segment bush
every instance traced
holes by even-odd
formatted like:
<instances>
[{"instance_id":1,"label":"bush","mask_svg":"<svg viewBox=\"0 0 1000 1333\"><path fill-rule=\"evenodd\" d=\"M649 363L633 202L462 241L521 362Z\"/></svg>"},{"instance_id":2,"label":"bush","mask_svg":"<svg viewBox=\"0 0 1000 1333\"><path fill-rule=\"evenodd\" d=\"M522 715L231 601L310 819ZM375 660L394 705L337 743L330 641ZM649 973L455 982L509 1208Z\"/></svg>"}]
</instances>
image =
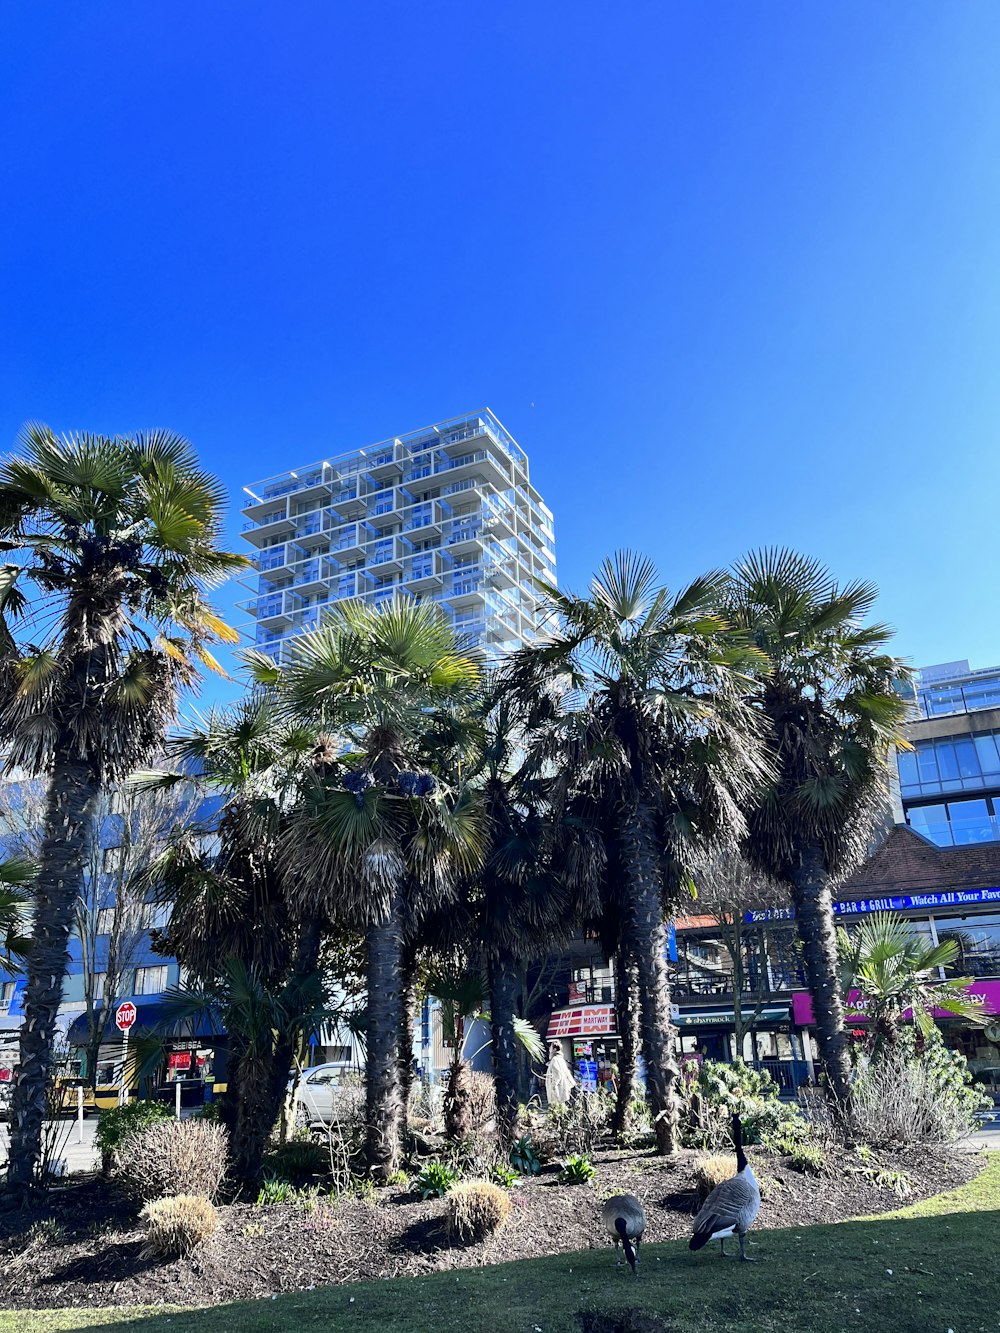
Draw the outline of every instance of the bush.
<instances>
[{"instance_id":1,"label":"bush","mask_svg":"<svg viewBox=\"0 0 1000 1333\"><path fill-rule=\"evenodd\" d=\"M494 1076L488 1073L477 1071L470 1071L469 1084L469 1107L473 1131L481 1131L495 1127L496 1118L496 1094Z\"/></svg>"},{"instance_id":2,"label":"bush","mask_svg":"<svg viewBox=\"0 0 1000 1333\"><path fill-rule=\"evenodd\" d=\"M737 1113L741 1117L744 1141L748 1146L759 1145L780 1150L789 1149L809 1136L810 1127L796 1107L780 1101L778 1085L766 1070L758 1070L742 1061L729 1063L706 1060L697 1072L688 1064L684 1069L692 1105L698 1106L697 1120L687 1126L687 1141L721 1150L731 1145L731 1118Z\"/></svg>"},{"instance_id":3,"label":"bush","mask_svg":"<svg viewBox=\"0 0 1000 1333\"><path fill-rule=\"evenodd\" d=\"M323 1145L308 1139L293 1139L268 1151L264 1158L263 1166L266 1174L286 1180L297 1187L309 1183L317 1176L326 1172L329 1166L329 1153Z\"/></svg>"},{"instance_id":4,"label":"bush","mask_svg":"<svg viewBox=\"0 0 1000 1333\"><path fill-rule=\"evenodd\" d=\"M160 1102L136 1100L101 1112L95 1132L95 1143L102 1156L105 1171L111 1167L114 1154L125 1138L152 1125L172 1119L172 1112L168 1106Z\"/></svg>"},{"instance_id":5,"label":"bush","mask_svg":"<svg viewBox=\"0 0 1000 1333\"><path fill-rule=\"evenodd\" d=\"M586 1155L574 1154L567 1158L559 1174L559 1183L571 1185L585 1184L595 1177L596 1171L589 1159Z\"/></svg>"},{"instance_id":6,"label":"bush","mask_svg":"<svg viewBox=\"0 0 1000 1333\"><path fill-rule=\"evenodd\" d=\"M787 1160L790 1167L800 1173L818 1176L822 1174L826 1168L826 1160L824 1152L818 1145L803 1142L793 1146L792 1150L787 1155Z\"/></svg>"},{"instance_id":7,"label":"bush","mask_svg":"<svg viewBox=\"0 0 1000 1333\"><path fill-rule=\"evenodd\" d=\"M539 1174L541 1170L541 1161L530 1138L522 1135L513 1145L510 1152L510 1164L518 1174L530 1176Z\"/></svg>"},{"instance_id":8,"label":"bush","mask_svg":"<svg viewBox=\"0 0 1000 1333\"><path fill-rule=\"evenodd\" d=\"M903 1029L896 1045L861 1059L852 1089L851 1130L858 1137L871 1144L948 1143L967 1135L976 1127L975 1113L992 1105L992 1100L973 1085L967 1063L960 1053L948 1049L936 1027L925 1040L911 1026Z\"/></svg>"},{"instance_id":9,"label":"bush","mask_svg":"<svg viewBox=\"0 0 1000 1333\"><path fill-rule=\"evenodd\" d=\"M614 1108L614 1099L608 1092L602 1090L595 1092L579 1092L570 1102L550 1105L534 1125L540 1152L545 1157L562 1157L573 1148L588 1154L601 1139L609 1135L611 1118Z\"/></svg>"},{"instance_id":10,"label":"bush","mask_svg":"<svg viewBox=\"0 0 1000 1333\"><path fill-rule=\"evenodd\" d=\"M122 1188L131 1198L144 1202L171 1196L198 1195L214 1200L221 1186L226 1170L227 1136L222 1126L207 1121L185 1120L177 1122L170 1120L152 1124L131 1134L122 1141L114 1156L113 1175Z\"/></svg>"},{"instance_id":11,"label":"bush","mask_svg":"<svg viewBox=\"0 0 1000 1333\"><path fill-rule=\"evenodd\" d=\"M496 1232L508 1218L512 1207L510 1198L499 1186L487 1180L475 1179L455 1184L447 1195L447 1214L449 1233L463 1240L480 1240Z\"/></svg>"},{"instance_id":12,"label":"bush","mask_svg":"<svg viewBox=\"0 0 1000 1333\"><path fill-rule=\"evenodd\" d=\"M735 1157L720 1155L706 1155L697 1159L694 1168L694 1180L699 1202L703 1202L715 1187L736 1174Z\"/></svg>"},{"instance_id":13,"label":"bush","mask_svg":"<svg viewBox=\"0 0 1000 1333\"><path fill-rule=\"evenodd\" d=\"M500 1164L496 1164L491 1171L491 1178L497 1185L508 1188L516 1184L519 1179L518 1172L511 1167Z\"/></svg>"},{"instance_id":14,"label":"bush","mask_svg":"<svg viewBox=\"0 0 1000 1333\"><path fill-rule=\"evenodd\" d=\"M144 1257L155 1256L180 1257L188 1254L216 1232L218 1221L217 1213L211 1201L203 1196L183 1194L172 1197L162 1198L146 1204L141 1214L147 1228L147 1240L142 1252Z\"/></svg>"},{"instance_id":15,"label":"bush","mask_svg":"<svg viewBox=\"0 0 1000 1333\"><path fill-rule=\"evenodd\" d=\"M461 1177L459 1171L440 1161L426 1164L420 1171L416 1179L415 1186L423 1199L445 1196Z\"/></svg>"}]
</instances>

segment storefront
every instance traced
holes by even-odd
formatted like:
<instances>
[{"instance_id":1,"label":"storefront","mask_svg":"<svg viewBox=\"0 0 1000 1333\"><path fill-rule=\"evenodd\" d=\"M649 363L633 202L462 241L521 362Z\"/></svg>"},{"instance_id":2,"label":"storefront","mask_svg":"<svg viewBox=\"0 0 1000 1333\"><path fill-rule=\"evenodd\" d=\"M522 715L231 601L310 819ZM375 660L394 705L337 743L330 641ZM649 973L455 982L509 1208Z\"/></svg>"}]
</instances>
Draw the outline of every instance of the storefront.
<instances>
[{"instance_id":1,"label":"storefront","mask_svg":"<svg viewBox=\"0 0 1000 1333\"><path fill-rule=\"evenodd\" d=\"M604 1003L568 1007L551 1013L547 1030L547 1041L558 1043L564 1057L570 1065L585 1090L595 1091L600 1088L611 1088L617 1075L618 1051L618 1037L613 1003Z\"/></svg>"}]
</instances>

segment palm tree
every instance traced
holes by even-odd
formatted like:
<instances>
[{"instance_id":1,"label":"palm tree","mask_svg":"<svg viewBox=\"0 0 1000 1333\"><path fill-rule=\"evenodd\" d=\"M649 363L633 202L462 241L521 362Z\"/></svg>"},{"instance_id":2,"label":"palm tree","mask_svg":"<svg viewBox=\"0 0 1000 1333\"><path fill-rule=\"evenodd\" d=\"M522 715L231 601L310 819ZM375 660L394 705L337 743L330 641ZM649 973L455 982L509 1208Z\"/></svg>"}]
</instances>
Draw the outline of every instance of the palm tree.
<instances>
[{"instance_id":1,"label":"palm tree","mask_svg":"<svg viewBox=\"0 0 1000 1333\"><path fill-rule=\"evenodd\" d=\"M971 978L938 979L938 969L952 967L958 955L958 943L950 938L935 945L926 943L905 919L894 913L885 912L866 917L852 935L842 926L837 931L841 994L847 1010L869 1019L874 1054L897 1043L904 1016L909 1012L918 1031L925 1038L933 1032L935 1008L964 1021L967 1025L982 1026L987 1022L981 1002L970 999L967 987L972 984Z\"/></svg>"},{"instance_id":2,"label":"palm tree","mask_svg":"<svg viewBox=\"0 0 1000 1333\"><path fill-rule=\"evenodd\" d=\"M235 641L236 637L209 609L203 590L247 562L218 548L227 497L218 482L200 468L188 442L162 431L112 438L84 434L58 438L46 427L32 424L21 433L21 453L0 463L0 542L14 559L0 570L0 730L7 741L6 768L49 779L35 893L34 944L29 961L20 1054L21 1070L13 1098L8 1188L19 1192L28 1186L37 1160L69 937L101 791L146 760L160 744L182 688L196 680L196 662L218 668L207 646L212 640Z\"/></svg>"},{"instance_id":3,"label":"palm tree","mask_svg":"<svg viewBox=\"0 0 1000 1333\"><path fill-rule=\"evenodd\" d=\"M539 766L544 760L543 734L551 729L559 715L557 697L542 692L523 708L509 691L492 689L486 705L485 734L481 759L472 780L483 806L489 837L487 855L473 887L472 928L487 969L498 1123L501 1136L509 1141L515 1134L519 1099L518 1086L519 1047L525 1049L518 1007L526 965L544 956L570 935L577 916L572 887L556 862L554 821L549 794L553 778Z\"/></svg>"},{"instance_id":4,"label":"palm tree","mask_svg":"<svg viewBox=\"0 0 1000 1333\"><path fill-rule=\"evenodd\" d=\"M437 607L401 598L379 609L354 601L337 604L322 627L293 641L291 664L282 670L258 656L251 656L261 679L274 684L283 703L297 717L337 731L348 747L313 785L308 820L297 841L297 863L323 876L330 915L345 915L365 929L367 997L367 1158L374 1177L384 1179L398 1167L401 1133L400 1034L404 1016L405 981L402 968L405 941L415 938L421 915L453 894L458 881L481 864L484 842L481 814L463 778L471 738L469 716L481 678L477 661L461 651L451 625Z\"/></svg>"},{"instance_id":5,"label":"palm tree","mask_svg":"<svg viewBox=\"0 0 1000 1333\"><path fill-rule=\"evenodd\" d=\"M236 1179L248 1183L256 1179L266 1145L282 1105L300 1031L287 1015L320 1008L318 963L327 922L314 880L288 857L285 844L293 837L306 783L322 771L336 750L332 739L279 715L272 698L254 690L233 708L212 712L204 723L187 729L168 740L166 755L180 762L173 772L134 774L131 786L147 790L179 785L193 788L193 805L206 804L205 818L188 820L148 872L171 911L165 929L153 935L159 951L177 958L192 977L193 996L224 997L219 1003L235 1015L235 1026L225 1026L229 1036L228 1090L222 1104Z\"/></svg>"},{"instance_id":6,"label":"palm tree","mask_svg":"<svg viewBox=\"0 0 1000 1333\"><path fill-rule=\"evenodd\" d=\"M692 845L744 827L741 812L761 771L754 718L742 699L747 651L713 610L721 594L722 575L708 575L674 596L658 584L653 564L628 552L604 562L586 597L553 592L550 607L560 623L548 643L523 650L509 667L511 684L525 700L555 679L586 692L586 703L567 717L559 766L568 794L583 793L608 823L621 882L611 888L618 895L626 952L636 963L641 997L642 1046L659 1152L677 1149L676 1067L672 1047L665 911L673 909L688 879Z\"/></svg>"},{"instance_id":7,"label":"palm tree","mask_svg":"<svg viewBox=\"0 0 1000 1333\"><path fill-rule=\"evenodd\" d=\"M791 890L808 985L813 997L820 1054L832 1096L842 1108L848 1105L850 1070L839 985L831 886L836 877L850 872L866 855L879 819L885 819L889 744L900 741L899 727L908 706L893 686L908 674L902 663L885 651L891 632L882 624L863 625L878 595L874 584L858 581L841 589L821 563L787 550L770 549L748 555L735 566L726 605L731 623L745 631L770 666L758 676L755 704L769 725L769 747L775 776L748 815L747 860Z\"/></svg>"}]
</instances>

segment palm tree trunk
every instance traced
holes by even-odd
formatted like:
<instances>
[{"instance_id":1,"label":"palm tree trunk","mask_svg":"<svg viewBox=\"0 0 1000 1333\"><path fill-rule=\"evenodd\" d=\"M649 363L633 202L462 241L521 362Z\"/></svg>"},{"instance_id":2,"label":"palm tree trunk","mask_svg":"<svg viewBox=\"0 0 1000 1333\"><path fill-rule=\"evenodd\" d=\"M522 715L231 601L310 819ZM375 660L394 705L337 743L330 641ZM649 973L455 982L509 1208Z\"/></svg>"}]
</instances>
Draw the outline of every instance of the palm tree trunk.
<instances>
[{"instance_id":1,"label":"palm tree trunk","mask_svg":"<svg viewBox=\"0 0 1000 1333\"><path fill-rule=\"evenodd\" d=\"M654 1121L657 1150L661 1155L673 1154L678 1149L678 1102L675 1089L679 1071L673 1056L669 982L666 965L667 935L663 914L654 813L642 804L625 814L620 832L622 861L629 897L625 944L636 964L641 1001L641 1033L648 1096Z\"/></svg>"},{"instance_id":2,"label":"palm tree trunk","mask_svg":"<svg viewBox=\"0 0 1000 1333\"><path fill-rule=\"evenodd\" d=\"M797 928L802 945L807 984L812 998L820 1057L831 1098L839 1115L845 1113L850 1103L850 1061L844 1025L831 890L822 852L817 845L803 850L792 889Z\"/></svg>"},{"instance_id":3,"label":"palm tree trunk","mask_svg":"<svg viewBox=\"0 0 1000 1333\"><path fill-rule=\"evenodd\" d=\"M46 1113L46 1096L53 1069L53 1046L68 957L68 945L85 866L90 853L100 787L92 767L84 759L62 757L72 753L72 740L66 737L56 747L57 759L46 796L44 831L39 857L41 867L33 892L35 906L32 948L28 957L23 1022L20 1033L20 1065L11 1108L7 1190L19 1194L30 1186L41 1152L42 1127Z\"/></svg>"},{"instance_id":4,"label":"palm tree trunk","mask_svg":"<svg viewBox=\"0 0 1000 1333\"><path fill-rule=\"evenodd\" d=\"M383 1183L398 1167L400 1154L401 1112L399 1069L399 1042L403 1005L401 968L402 930L402 885L397 885L392 892L389 912L386 921L367 929L367 1032L368 1048L366 1108L367 1112L366 1155L370 1171L375 1180Z\"/></svg>"},{"instance_id":5,"label":"palm tree trunk","mask_svg":"<svg viewBox=\"0 0 1000 1333\"><path fill-rule=\"evenodd\" d=\"M635 1095L639 1039L639 995L635 969L621 944L615 955L615 1005L618 1036L618 1082L615 1107L611 1122L613 1134L622 1134L626 1127L629 1107Z\"/></svg>"},{"instance_id":6,"label":"palm tree trunk","mask_svg":"<svg viewBox=\"0 0 1000 1333\"><path fill-rule=\"evenodd\" d=\"M517 1014L517 1005L520 988L520 970L514 957L507 951L502 951L490 962L489 973L491 1027L498 1133L503 1147L512 1143L516 1133L519 1099L518 1087L519 1077L518 1048L513 1021Z\"/></svg>"},{"instance_id":7,"label":"palm tree trunk","mask_svg":"<svg viewBox=\"0 0 1000 1333\"><path fill-rule=\"evenodd\" d=\"M279 1034L271 1051L263 1055L246 1052L231 1059L229 1086L235 1097L231 1097L230 1155L235 1178L242 1184L254 1183L260 1175L263 1158L288 1091L288 1084L299 1041L298 1032L286 1031ZM322 939L322 923L319 917L310 917L300 924L293 971L301 979L316 971Z\"/></svg>"},{"instance_id":8,"label":"palm tree trunk","mask_svg":"<svg viewBox=\"0 0 1000 1333\"><path fill-rule=\"evenodd\" d=\"M416 954L413 944L407 944L403 951L400 968L401 972L401 1020L399 1036L399 1067L401 1114L401 1132L404 1139L408 1131L408 1121L414 1073L414 1055L413 1032L416 1015Z\"/></svg>"}]
</instances>

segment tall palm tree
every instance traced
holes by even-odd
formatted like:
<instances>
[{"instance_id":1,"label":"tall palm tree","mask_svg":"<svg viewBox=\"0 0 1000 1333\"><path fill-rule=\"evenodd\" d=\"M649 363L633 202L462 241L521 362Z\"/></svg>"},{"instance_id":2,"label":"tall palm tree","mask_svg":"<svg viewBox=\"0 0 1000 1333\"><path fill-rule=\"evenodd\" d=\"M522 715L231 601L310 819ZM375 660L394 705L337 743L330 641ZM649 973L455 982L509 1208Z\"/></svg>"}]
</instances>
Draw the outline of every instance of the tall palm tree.
<instances>
[{"instance_id":1,"label":"tall palm tree","mask_svg":"<svg viewBox=\"0 0 1000 1333\"><path fill-rule=\"evenodd\" d=\"M561 680L585 692L586 702L567 718L559 766L568 790L588 796L608 822L621 881L615 886L627 953L636 963L642 1000L641 1029L643 1052L659 1152L673 1152L677 1145L676 1065L672 1047L665 911L673 909L688 879L692 845L743 829L742 810L761 771L754 718L743 700L747 650L714 611L724 577L710 574L673 596L659 584L652 563L631 553L621 553L603 564L586 597L554 592L550 605L559 625L547 643L524 650L509 666L510 680L522 698L531 698L543 681Z\"/></svg>"},{"instance_id":2,"label":"tall palm tree","mask_svg":"<svg viewBox=\"0 0 1000 1333\"><path fill-rule=\"evenodd\" d=\"M937 970L952 967L959 953L957 941L949 939L931 945L915 933L910 923L896 913L884 912L864 918L853 935L841 926L837 931L841 994L847 1010L869 1019L874 1054L897 1043L906 1012L925 1039L934 1029L934 1010L939 1009L971 1026L983 1026L987 1020L981 1002L970 999L968 989L973 979L957 977L941 981Z\"/></svg>"},{"instance_id":3,"label":"tall palm tree","mask_svg":"<svg viewBox=\"0 0 1000 1333\"><path fill-rule=\"evenodd\" d=\"M363 927L366 936L367 1024L367 1158L374 1178L384 1179L397 1168L401 1144L400 1034L405 1004L402 964L405 940L414 938L421 914L453 893L459 880L481 864L484 841L481 815L462 777L470 738L467 713L481 682L478 662L461 651L452 626L436 606L400 598L380 609L349 601L333 607L324 626L293 641L291 663L282 670L260 657L252 657L260 678L278 688L278 697L295 716L338 732L348 747L313 785L308 821L297 836L297 863L322 875L326 886L325 908L333 915L345 915Z\"/></svg>"},{"instance_id":4,"label":"tall palm tree","mask_svg":"<svg viewBox=\"0 0 1000 1333\"><path fill-rule=\"evenodd\" d=\"M214 712L203 722L170 738L165 752L180 763L173 772L135 774L131 786L149 789L180 785L193 788L193 805L205 807L204 818L190 818L148 872L171 911L168 924L153 937L161 953L176 957L192 977L192 991L178 997L179 1004L209 996L236 1019L225 1027L229 1037L228 1087L221 1112L228 1129L234 1174L241 1181L253 1181L282 1105L302 1025L288 1017L321 1009L318 967L326 920L315 882L301 866L294 867L285 849L300 816L305 784L332 759L336 747L329 738L278 714L274 700L255 690L233 708Z\"/></svg>"},{"instance_id":5,"label":"tall palm tree","mask_svg":"<svg viewBox=\"0 0 1000 1333\"><path fill-rule=\"evenodd\" d=\"M0 462L0 544L13 558L0 571L0 729L7 742L6 767L48 777L39 873L34 890L34 944L29 961L20 1054L21 1070L13 1098L8 1188L18 1192L28 1186L38 1154L68 943L101 790L145 761L161 742L181 689L196 680L197 663L218 668L207 646L212 640L235 641L236 635L213 614L204 590L247 562L219 548L226 498L220 483L201 469L188 442L163 431L111 438L93 435L55 436L46 426L31 425L21 433L21 453Z\"/></svg>"},{"instance_id":6,"label":"tall palm tree","mask_svg":"<svg viewBox=\"0 0 1000 1333\"><path fill-rule=\"evenodd\" d=\"M863 623L878 598L874 584L857 581L841 589L821 563L788 550L768 549L748 555L734 567L725 610L732 623L747 633L770 667L759 675L754 704L767 720L774 777L748 815L747 859L791 890L808 985L813 998L821 1059L834 1100L845 1109L849 1100L850 1065L844 1029L831 889L834 878L850 872L865 856L879 820L885 819L889 745L900 740L899 728L908 707L894 686L908 674L902 663L885 650L892 633L885 625Z\"/></svg>"}]
</instances>

